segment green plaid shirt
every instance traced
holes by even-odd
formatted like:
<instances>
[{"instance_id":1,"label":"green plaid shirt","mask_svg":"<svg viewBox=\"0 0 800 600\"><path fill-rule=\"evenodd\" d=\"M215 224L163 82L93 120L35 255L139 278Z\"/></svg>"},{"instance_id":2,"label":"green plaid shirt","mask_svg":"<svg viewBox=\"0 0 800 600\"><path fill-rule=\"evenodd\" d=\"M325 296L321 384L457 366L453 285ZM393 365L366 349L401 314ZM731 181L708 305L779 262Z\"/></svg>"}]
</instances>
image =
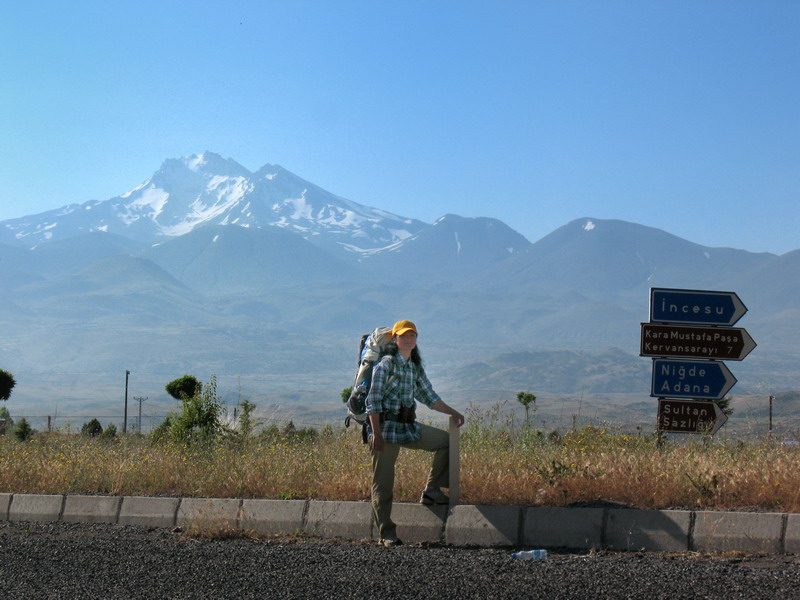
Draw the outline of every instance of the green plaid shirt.
<instances>
[{"instance_id":1,"label":"green plaid shirt","mask_svg":"<svg viewBox=\"0 0 800 600\"><path fill-rule=\"evenodd\" d=\"M374 367L371 386L366 399L366 414L385 413L398 413L401 406L413 407L416 399L430 408L440 398L434 390L423 369L410 360L406 361L399 353L393 356L387 355ZM420 426L416 423L407 424L385 419L381 422L381 429L385 442L395 444L403 444L420 440Z\"/></svg>"}]
</instances>

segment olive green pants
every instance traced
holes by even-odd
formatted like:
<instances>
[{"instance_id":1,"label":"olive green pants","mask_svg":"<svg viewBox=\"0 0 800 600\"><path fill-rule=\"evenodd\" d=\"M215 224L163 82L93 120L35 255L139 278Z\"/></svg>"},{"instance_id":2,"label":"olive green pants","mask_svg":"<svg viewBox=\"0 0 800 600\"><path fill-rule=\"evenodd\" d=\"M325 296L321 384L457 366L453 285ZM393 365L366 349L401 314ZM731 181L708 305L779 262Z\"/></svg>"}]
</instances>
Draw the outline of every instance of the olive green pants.
<instances>
[{"instance_id":1,"label":"olive green pants","mask_svg":"<svg viewBox=\"0 0 800 600\"><path fill-rule=\"evenodd\" d=\"M405 444L385 444L382 452L371 451L373 472L372 487L372 512L381 539L396 536L396 526L391 517L396 462L401 448L434 452L432 464L426 485L437 487L449 487L449 432L423 424L419 424L421 431L421 439Z\"/></svg>"}]
</instances>

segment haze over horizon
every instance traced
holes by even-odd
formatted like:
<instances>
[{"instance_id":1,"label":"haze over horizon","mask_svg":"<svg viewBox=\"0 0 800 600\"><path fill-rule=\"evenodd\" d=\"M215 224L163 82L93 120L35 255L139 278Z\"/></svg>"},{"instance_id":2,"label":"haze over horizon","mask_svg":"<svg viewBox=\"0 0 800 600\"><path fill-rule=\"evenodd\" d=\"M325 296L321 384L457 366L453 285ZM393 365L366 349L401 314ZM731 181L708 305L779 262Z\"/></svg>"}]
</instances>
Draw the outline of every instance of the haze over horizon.
<instances>
[{"instance_id":1,"label":"haze over horizon","mask_svg":"<svg viewBox=\"0 0 800 600\"><path fill-rule=\"evenodd\" d=\"M800 5L790 2L679 2L539 3L409 2L398 5L362 2L233 2L221 7L183 2L114 5L85 1L69 4L35 1L6 8L0 27L4 76L0 88L0 129L0 221L94 200L104 200L127 192L154 173L164 160L212 150L254 171L266 163L278 164L328 191L358 203L431 223L446 213L498 218L534 242L575 218L619 219L655 227L696 243L780 254L800 248L797 232L800 221L800 83L795 75L800 69Z\"/></svg>"}]
</instances>

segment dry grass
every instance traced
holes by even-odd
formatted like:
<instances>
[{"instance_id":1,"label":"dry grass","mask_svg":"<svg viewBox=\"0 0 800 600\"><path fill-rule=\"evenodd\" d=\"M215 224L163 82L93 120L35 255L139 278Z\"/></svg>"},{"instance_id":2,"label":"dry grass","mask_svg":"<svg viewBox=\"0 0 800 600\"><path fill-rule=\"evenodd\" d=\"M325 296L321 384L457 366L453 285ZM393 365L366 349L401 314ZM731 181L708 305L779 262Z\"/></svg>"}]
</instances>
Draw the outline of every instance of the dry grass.
<instances>
[{"instance_id":1,"label":"dry grass","mask_svg":"<svg viewBox=\"0 0 800 600\"><path fill-rule=\"evenodd\" d=\"M557 437L497 423L496 419L473 414L461 437L461 499L462 503L533 506L546 505L557 506L600 499L646 508L684 507L718 509L742 508L800 513L800 450L761 440L709 440L698 438L691 443L658 445L652 436L632 436L592 426ZM255 436L246 442L227 440L194 448L132 436L107 442L62 434L40 434L25 443L8 436L0 436L0 491L20 493L95 493L119 495L155 495L217 497L310 498L338 500L363 500L370 497L370 456L358 433L352 430L328 431L311 436L274 433ZM396 476L396 500L416 501L430 464L426 452L402 452Z\"/></svg>"}]
</instances>

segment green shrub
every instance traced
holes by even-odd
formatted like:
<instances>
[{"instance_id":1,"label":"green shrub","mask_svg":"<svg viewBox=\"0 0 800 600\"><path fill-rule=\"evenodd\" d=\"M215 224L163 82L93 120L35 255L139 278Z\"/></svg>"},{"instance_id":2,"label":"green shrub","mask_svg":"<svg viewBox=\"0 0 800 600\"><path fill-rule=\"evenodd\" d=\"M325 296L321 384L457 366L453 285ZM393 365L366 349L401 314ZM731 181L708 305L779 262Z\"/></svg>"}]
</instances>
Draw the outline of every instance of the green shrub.
<instances>
[{"instance_id":1,"label":"green shrub","mask_svg":"<svg viewBox=\"0 0 800 600\"><path fill-rule=\"evenodd\" d=\"M5 406L0 406L0 435L4 435L7 431L11 431L14 425L14 421L11 416L8 410Z\"/></svg>"},{"instance_id":2,"label":"green shrub","mask_svg":"<svg viewBox=\"0 0 800 600\"><path fill-rule=\"evenodd\" d=\"M185 398L190 398L195 396L201 391L202 385L193 375L185 375L182 377L174 380L168 383L165 387L166 391L174 398L181 401Z\"/></svg>"},{"instance_id":3,"label":"green shrub","mask_svg":"<svg viewBox=\"0 0 800 600\"><path fill-rule=\"evenodd\" d=\"M105 429L102 433L100 437L104 440L108 440L115 439L117 435L117 428L115 424L109 423Z\"/></svg>"},{"instance_id":4,"label":"green shrub","mask_svg":"<svg viewBox=\"0 0 800 600\"><path fill-rule=\"evenodd\" d=\"M197 392L192 397L186 396L181 397L182 413L175 418L171 424L170 429L171 437L176 441L182 443L190 443L198 441L209 441L222 431L220 416L222 405L217 395L216 376L212 375L209 382L205 385L199 385L195 388Z\"/></svg>"},{"instance_id":5,"label":"green shrub","mask_svg":"<svg viewBox=\"0 0 800 600\"><path fill-rule=\"evenodd\" d=\"M14 428L13 432L16 438L20 441L26 441L31 438L34 433L33 429L28 422L26 418L23 417L17 424Z\"/></svg>"},{"instance_id":6,"label":"green shrub","mask_svg":"<svg viewBox=\"0 0 800 600\"><path fill-rule=\"evenodd\" d=\"M168 415L162 423L155 427L151 434L151 440L158 442L166 439L169 437L171 428L173 423L173 415Z\"/></svg>"},{"instance_id":7,"label":"green shrub","mask_svg":"<svg viewBox=\"0 0 800 600\"><path fill-rule=\"evenodd\" d=\"M94 418L83 425L81 429L81 435L85 437L95 437L99 436L103 433L103 429L98 419Z\"/></svg>"}]
</instances>

